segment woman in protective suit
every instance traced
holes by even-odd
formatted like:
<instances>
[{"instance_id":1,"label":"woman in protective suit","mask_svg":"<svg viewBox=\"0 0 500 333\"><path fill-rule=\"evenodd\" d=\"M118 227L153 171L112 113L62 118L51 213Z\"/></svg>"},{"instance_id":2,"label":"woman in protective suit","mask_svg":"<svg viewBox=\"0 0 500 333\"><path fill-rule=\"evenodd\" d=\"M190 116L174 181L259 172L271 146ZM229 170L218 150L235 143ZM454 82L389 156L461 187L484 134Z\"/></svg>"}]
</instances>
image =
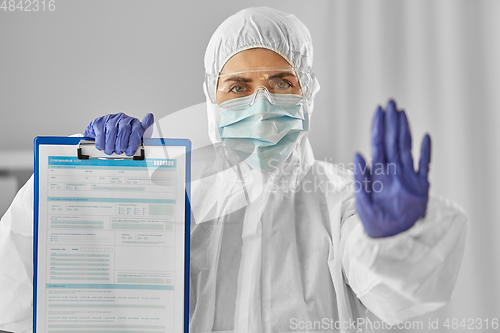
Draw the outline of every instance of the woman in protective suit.
<instances>
[{"instance_id":1,"label":"woman in protective suit","mask_svg":"<svg viewBox=\"0 0 500 333\"><path fill-rule=\"evenodd\" d=\"M315 160L307 136L310 126L314 97L320 88L313 71L313 48L308 30L295 16L268 8L249 8L236 13L221 24L212 37L206 50L204 91L207 99L208 133L213 146L214 160L199 161L192 167L199 170L192 187L193 222L191 228L190 307L190 331L195 332L301 332L312 331L371 332L370 328L359 324L369 311L391 325L439 308L449 300L457 275L464 248L467 223L463 211L454 203L429 194L428 172L430 159L430 137L423 139L418 171L414 170L411 152L411 138L405 113L398 110L393 100L375 112L372 131L372 164L368 167L360 154L354 157L354 174L334 165ZM19 332L30 329L32 280L31 261L33 179L19 192L0 226L0 267L15 266L14 272L25 272L15 278L5 271L0 274L0 287L9 290L0 305L0 326ZM122 114L104 116L91 122L83 136L96 138L96 148L110 152L133 154L144 131L154 120L151 114L142 122Z\"/></svg>"}]
</instances>

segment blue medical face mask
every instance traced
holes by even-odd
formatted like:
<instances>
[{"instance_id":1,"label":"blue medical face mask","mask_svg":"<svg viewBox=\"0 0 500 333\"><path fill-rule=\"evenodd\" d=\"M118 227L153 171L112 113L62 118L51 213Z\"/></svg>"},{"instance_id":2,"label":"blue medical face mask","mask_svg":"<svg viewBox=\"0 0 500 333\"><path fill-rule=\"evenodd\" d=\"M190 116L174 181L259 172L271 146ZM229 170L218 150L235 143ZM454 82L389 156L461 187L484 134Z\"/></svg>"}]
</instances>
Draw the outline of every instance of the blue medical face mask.
<instances>
[{"instance_id":1,"label":"blue medical face mask","mask_svg":"<svg viewBox=\"0 0 500 333\"><path fill-rule=\"evenodd\" d=\"M279 95L266 92L258 92L257 97L253 95L224 102L220 104L219 123L220 136L225 146L231 149L241 158L253 166L267 171L277 166L290 155L301 133L308 128L303 109L303 97L296 95ZM274 104L269 101L270 96Z\"/></svg>"}]
</instances>

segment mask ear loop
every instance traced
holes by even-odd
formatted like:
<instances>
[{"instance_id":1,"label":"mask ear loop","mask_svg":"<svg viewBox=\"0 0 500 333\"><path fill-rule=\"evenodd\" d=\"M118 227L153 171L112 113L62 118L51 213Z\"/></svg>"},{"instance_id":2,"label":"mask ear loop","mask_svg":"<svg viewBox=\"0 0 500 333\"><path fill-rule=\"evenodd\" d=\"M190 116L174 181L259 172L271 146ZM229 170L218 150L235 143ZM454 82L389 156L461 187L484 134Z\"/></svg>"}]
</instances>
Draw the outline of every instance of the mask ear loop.
<instances>
[{"instance_id":1,"label":"mask ear loop","mask_svg":"<svg viewBox=\"0 0 500 333\"><path fill-rule=\"evenodd\" d=\"M262 91L265 96L269 101L272 104L274 104L274 100L271 95L267 88L264 86L258 86L255 90L253 96L252 100L251 100L249 105L252 106L255 101L257 97L258 93Z\"/></svg>"}]
</instances>

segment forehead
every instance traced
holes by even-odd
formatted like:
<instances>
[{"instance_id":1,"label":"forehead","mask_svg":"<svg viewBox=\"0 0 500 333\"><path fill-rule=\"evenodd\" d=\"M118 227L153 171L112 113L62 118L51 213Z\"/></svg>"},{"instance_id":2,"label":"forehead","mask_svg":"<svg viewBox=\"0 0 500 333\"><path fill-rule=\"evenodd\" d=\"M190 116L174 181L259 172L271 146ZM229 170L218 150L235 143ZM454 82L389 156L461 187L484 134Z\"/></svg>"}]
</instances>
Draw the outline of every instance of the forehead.
<instances>
[{"instance_id":1,"label":"forehead","mask_svg":"<svg viewBox=\"0 0 500 333\"><path fill-rule=\"evenodd\" d=\"M222 68L221 72L234 71L242 71L250 69L258 68L273 67L288 68L292 68L288 61L276 52L267 49L261 48L255 48L242 51L236 54L230 58Z\"/></svg>"}]
</instances>

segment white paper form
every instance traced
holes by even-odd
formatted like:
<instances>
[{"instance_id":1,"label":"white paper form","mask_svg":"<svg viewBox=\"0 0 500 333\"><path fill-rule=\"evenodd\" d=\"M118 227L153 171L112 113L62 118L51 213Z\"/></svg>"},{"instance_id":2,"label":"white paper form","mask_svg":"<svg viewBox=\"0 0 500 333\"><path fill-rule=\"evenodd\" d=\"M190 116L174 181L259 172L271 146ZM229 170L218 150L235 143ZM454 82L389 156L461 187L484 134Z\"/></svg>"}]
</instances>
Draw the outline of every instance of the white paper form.
<instances>
[{"instance_id":1,"label":"white paper form","mask_svg":"<svg viewBox=\"0 0 500 333\"><path fill-rule=\"evenodd\" d=\"M124 160L79 160L75 155L75 146L40 145L39 164L39 199L37 295L37 332L183 332L184 320L185 172L186 168L185 147L167 147L169 159L165 158L164 147L147 147L146 161Z\"/></svg>"}]
</instances>

